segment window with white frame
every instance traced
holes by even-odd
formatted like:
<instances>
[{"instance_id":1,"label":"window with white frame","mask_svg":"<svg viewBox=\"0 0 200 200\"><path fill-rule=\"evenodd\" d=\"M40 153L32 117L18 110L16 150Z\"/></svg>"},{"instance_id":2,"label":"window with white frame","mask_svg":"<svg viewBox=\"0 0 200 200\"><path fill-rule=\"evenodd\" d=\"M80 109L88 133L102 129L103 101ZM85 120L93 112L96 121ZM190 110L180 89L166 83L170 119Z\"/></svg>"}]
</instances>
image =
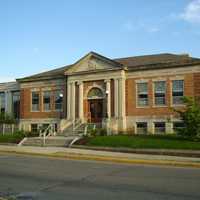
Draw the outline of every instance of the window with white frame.
<instances>
[{"instance_id":1,"label":"window with white frame","mask_svg":"<svg viewBox=\"0 0 200 200\"><path fill-rule=\"evenodd\" d=\"M31 132L34 133L38 133L39 131L38 124L31 124Z\"/></svg>"},{"instance_id":2,"label":"window with white frame","mask_svg":"<svg viewBox=\"0 0 200 200\"><path fill-rule=\"evenodd\" d=\"M50 111L51 109L51 91L44 91L43 94L43 110L46 111Z\"/></svg>"},{"instance_id":3,"label":"window with white frame","mask_svg":"<svg viewBox=\"0 0 200 200\"><path fill-rule=\"evenodd\" d=\"M63 106L63 92L60 90L59 90L55 91L54 101L55 109L56 110L60 110L58 111L62 110Z\"/></svg>"},{"instance_id":4,"label":"window with white frame","mask_svg":"<svg viewBox=\"0 0 200 200\"><path fill-rule=\"evenodd\" d=\"M166 132L165 122L154 122L154 128L155 134L162 134Z\"/></svg>"},{"instance_id":5,"label":"window with white frame","mask_svg":"<svg viewBox=\"0 0 200 200\"><path fill-rule=\"evenodd\" d=\"M138 122L136 123L137 127L137 134L147 134L147 122Z\"/></svg>"},{"instance_id":6,"label":"window with white frame","mask_svg":"<svg viewBox=\"0 0 200 200\"><path fill-rule=\"evenodd\" d=\"M40 97L39 92L32 92L32 111L39 111L40 107L39 105L40 101Z\"/></svg>"},{"instance_id":7,"label":"window with white frame","mask_svg":"<svg viewBox=\"0 0 200 200\"><path fill-rule=\"evenodd\" d=\"M147 106L148 104L148 83L146 82L144 83L137 83L137 105L140 106Z\"/></svg>"},{"instance_id":8,"label":"window with white frame","mask_svg":"<svg viewBox=\"0 0 200 200\"><path fill-rule=\"evenodd\" d=\"M183 104L184 88L184 81L182 80L173 80L172 83L172 96L173 104L175 105L179 104Z\"/></svg>"},{"instance_id":9,"label":"window with white frame","mask_svg":"<svg viewBox=\"0 0 200 200\"><path fill-rule=\"evenodd\" d=\"M157 81L155 82L154 83L154 101L155 105L161 106L166 104L166 81Z\"/></svg>"},{"instance_id":10,"label":"window with white frame","mask_svg":"<svg viewBox=\"0 0 200 200\"><path fill-rule=\"evenodd\" d=\"M0 94L0 113L5 113L5 93L3 92L1 93Z\"/></svg>"},{"instance_id":11,"label":"window with white frame","mask_svg":"<svg viewBox=\"0 0 200 200\"><path fill-rule=\"evenodd\" d=\"M12 107L13 115L15 119L19 119L20 115L20 92L19 91L15 91L13 92L12 93Z\"/></svg>"},{"instance_id":12,"label":"window with white frame","mask_svg":"<svg viewBox=\"0 0 200 200\"><path fill-rule=\"evenodd\" d=\"M185 127L185 125L183 121L175 121L177 122L173 122L173 130L175 133L184 129Z\"/></svg>"}]
</instances>

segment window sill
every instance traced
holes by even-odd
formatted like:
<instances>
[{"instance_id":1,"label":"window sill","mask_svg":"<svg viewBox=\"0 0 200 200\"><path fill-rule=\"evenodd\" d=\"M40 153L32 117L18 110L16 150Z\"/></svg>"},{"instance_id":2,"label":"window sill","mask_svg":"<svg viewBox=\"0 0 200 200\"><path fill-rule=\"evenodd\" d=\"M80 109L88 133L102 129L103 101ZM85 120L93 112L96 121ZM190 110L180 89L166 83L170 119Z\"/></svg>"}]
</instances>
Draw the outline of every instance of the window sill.
<instances>
[{"instance_id":1,"label":"window sill","mask_svg":"<svg viewBox=\"0 0 200 200\"><path fill-rule=\"evenodd\" d=\"M153 105L152 108L167 108L169 106L165 105Z\"/></svg>"},{"instance_id":2,"label":"window sill","mask_svg":"<svg viewBox=\"0 0 200 200\"><path fill-rule=\"evenodd\" d=\"M63 110L52 110L55 112L63 112Z\"/></svg>"},{"instance_id":3,"label":"window sill","mask_svg":"<svg viewBox=\"0 0 200 200\"><path fill-rule=\"evenodd\" d=\"M185 107L185 104L174 104L172 105L170 106L172 107Z\"/></svg>"},{"instance_id":4,"label":"window sill","mask_svg":"<svg viewBox=\"0 0 200 200\"><path fill-rule=\"evenodd\" d=\"M137 106L135 107L140 109L143 108L150 108L150 106Z\"/></svg>"}]
</instances>

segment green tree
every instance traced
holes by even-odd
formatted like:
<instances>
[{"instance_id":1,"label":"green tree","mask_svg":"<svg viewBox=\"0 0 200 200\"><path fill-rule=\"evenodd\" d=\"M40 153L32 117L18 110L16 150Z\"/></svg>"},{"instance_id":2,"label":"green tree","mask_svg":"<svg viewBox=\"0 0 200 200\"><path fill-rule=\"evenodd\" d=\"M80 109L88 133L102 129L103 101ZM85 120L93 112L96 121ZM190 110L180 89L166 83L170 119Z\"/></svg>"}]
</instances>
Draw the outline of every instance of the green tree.
<instances>
[{"instance_id":1,"label":"green tree","mask_svg":"<svg viewBox=\"0 0 200 200\"><path fill-rule=\"evenodd\" d=\"M195 137L200 136L200 104L191 97L185 97L184 96L183 101L185 105L185 108L183 109L177 110L179 109L175 109L175 112L178 113L181 119L184 123L185 126L184 129L178 130L178 134L183 136L190 137Z\"/></svg>"}]
</instances>

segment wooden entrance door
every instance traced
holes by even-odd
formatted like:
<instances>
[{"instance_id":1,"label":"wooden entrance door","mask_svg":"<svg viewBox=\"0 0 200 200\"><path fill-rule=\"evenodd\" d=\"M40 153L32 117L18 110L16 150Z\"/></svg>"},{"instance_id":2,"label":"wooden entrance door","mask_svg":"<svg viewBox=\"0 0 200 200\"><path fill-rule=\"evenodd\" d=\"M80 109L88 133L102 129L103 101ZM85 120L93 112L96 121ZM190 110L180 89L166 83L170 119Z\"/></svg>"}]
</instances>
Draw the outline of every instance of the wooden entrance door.
<instances>
[{"instance_id":1,"label":"wooden entrance door","mask_svg":"<svg viewBox=\"0 0 200 200\"><path fill-rule=\"evenodd\" d=\"M90 100L89 101L89 110L92 124L93 123L98 123L102 121L103 115L103 99L92 99Z\"/></svg>"}]
</instances>

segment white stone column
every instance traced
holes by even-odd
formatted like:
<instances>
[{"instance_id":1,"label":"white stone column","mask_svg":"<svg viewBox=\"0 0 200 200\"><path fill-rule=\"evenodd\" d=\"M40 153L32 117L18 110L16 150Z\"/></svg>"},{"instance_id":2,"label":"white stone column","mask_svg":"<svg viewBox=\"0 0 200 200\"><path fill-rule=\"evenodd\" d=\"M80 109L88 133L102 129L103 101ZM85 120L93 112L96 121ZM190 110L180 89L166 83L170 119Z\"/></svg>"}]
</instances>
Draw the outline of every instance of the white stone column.
<instances>
[{"instance_id":1,"label":"white stone column","mask_svg":"<svg viewBox=\"0 0 200 200\"><path fill-rule=\"evenodd\" d=\"M71 83L68 82L67 85L67 119L70 120L71 118Z\"/></svg>"},{"instance_id":2,"label":"white stone column","mask_svg":"<svg viewBox=\"0 0 200 200\"><path fill-rule=\"evenodd\" d=\"M171 122L166 122L166 133L171 134L173 133L173 123Z\"/></svg>"},{"instance_id":3,"label":"white stone column","mask_svg":"<svg viewBox=\"0 0 200 200\"><path fill-rule=\"evenodd\" d=\"M118 108L120 123L120 129L121 131L125 131L126 129L126 95L125 91L126 87L125 82L125 78L123 77L121 78L120 78L118 83L119 85L119 99L118 106L119 104Z\"/></svg>"},{"instance_id":4,"label":"white stone column","mask_svg":"<svg viewBox=\"0 0 200 200\"><path fill-rule=\"evenodd\" d=\"M155 133L154 122L151 120L149 120L147 125L147 129L148 133L153 134Z\"/></svg>"},{"instance_id":5,"label":"white stone column","mask_svg":"<svg viewBox=\"0 0 200 200\"><path fill-rule=\"evenodd\" d=\"M110 80L105 80L106 84L106 88L107 102L106 101L107 105L107 114L108 116L106 117L110 118L111 116L111 91Z\"/></svg>"},{"instance_id":6,"label":"white stone column","mask_svg":"<svg viewBox=\"0 0 200 200\"><path fill-rule=\"evenodd\" d=\"M119 116L118 104L119 96L118 79L114 79L114 114L115 118L118 118Z\"/></svg>"},{"instance_id":7,"label":"white stone column","mask_svg":"<svg viewBox=\"0 0 200 200\"><path fill-rule=\"evenodd\" d=\"M75 115L75 111L76 101L75 94L76 96L75 87L75 82L72 82L71 85L71 119L74 120L76 116Z\"/></svg>"},{"instance_id":8,"label":"white stone column","mask_svg":"<svg viewBox=\"0 0 200 200\"><path fill-rule=\"evenodd\" d=\"M126 88L125 83L125 78L120 78L119 81L119 117L123 117L122 118L126 116L126 101L125 94L126 96L125 91L125 86Z\"/></svg>"},{"instance_id":9,"label":"white stone column","mask_svg":"<svg viewBox=\"0 0 200 200\"><path fill-rule=\"evenodd\" d=\"M79 119L83 122L84 121L83 106L83 83L81 80L79 83L78 81L79 89Z\"/></svg>"}]
</instances>

